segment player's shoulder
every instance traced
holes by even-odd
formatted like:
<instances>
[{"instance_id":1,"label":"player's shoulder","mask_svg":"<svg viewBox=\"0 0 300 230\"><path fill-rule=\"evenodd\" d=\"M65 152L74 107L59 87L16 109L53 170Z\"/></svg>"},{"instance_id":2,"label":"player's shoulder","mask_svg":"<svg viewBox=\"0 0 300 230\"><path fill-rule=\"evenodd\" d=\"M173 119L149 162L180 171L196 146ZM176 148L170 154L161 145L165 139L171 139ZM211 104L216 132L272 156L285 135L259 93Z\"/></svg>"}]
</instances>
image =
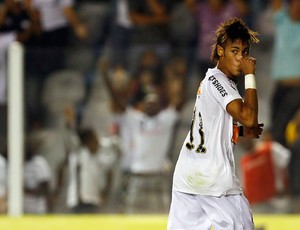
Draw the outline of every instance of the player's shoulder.
<instances>
[{"instance_id":1,"label":"player's shoulder","mask_svg":"<svg viewBox=\"0 0 300 230\"><path fill-rule=\"evenodd\" d=\"M213 69L208 69L208 71L207 71L205 76L204 83L205 81L209 84L210 84L215 80L222 81L226 79L226 77L223 72L222 73L219 69L215 68L211 68Z\"/></svg>"}]
</instances>

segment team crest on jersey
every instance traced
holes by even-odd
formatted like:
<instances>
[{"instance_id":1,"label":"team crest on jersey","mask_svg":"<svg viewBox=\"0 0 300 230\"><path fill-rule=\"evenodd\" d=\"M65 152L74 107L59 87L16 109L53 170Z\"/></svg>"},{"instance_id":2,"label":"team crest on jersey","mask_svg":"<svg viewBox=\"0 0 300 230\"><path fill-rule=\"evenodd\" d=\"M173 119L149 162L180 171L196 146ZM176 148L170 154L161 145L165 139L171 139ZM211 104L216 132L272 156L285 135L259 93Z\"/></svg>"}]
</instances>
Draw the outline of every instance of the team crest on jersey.
<instances>
[{"instance_id":1,"label":"team crest on jersey","mask_svg":"<svg viewBox=\"0 0 300 230\"><path fill-rule=\"evenodd\" d=\"M218 91L221 95L223 97L224 97L229 94L227 92L224 88L221 83L217 80L215 76L211 75L213 76L211 76L207 79L209 79L209 81L211 81L213 85Z\"/></svg>"}]
</instances>

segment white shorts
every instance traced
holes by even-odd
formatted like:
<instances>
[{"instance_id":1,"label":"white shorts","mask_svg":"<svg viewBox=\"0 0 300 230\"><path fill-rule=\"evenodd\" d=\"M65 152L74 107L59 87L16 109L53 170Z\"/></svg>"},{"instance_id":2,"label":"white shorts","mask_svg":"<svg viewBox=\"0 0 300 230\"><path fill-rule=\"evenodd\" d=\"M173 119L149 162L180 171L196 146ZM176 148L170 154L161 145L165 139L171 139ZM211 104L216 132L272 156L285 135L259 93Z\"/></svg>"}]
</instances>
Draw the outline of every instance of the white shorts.
<instances>
[{"instance_id":1,"label":"white shorts","mask_svg":"<svg viewBox=\"0 0 300 230\"><path fill-rule=\"evenodd\" d=\"M176 191L172 191L172 199L168 221L168 230L210 230L212 226L214 230L254 230L254 226L252 214L249 203L248 202L244 195L233 195L217 197L183 193Z\"/></svg>"}]
</instances>

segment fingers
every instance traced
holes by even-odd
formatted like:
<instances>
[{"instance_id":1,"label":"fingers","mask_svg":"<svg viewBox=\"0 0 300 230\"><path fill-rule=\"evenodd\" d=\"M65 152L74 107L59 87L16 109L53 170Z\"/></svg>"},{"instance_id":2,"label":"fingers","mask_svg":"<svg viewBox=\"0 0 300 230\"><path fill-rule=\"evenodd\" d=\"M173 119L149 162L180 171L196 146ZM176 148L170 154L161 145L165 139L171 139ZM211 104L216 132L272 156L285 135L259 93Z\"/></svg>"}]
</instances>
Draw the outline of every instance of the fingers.
<instances>
[{"instance_id":1,"label":"fingers","mask_svg":"<svg viewBox=\"0 0 300 230\"><path fill-rule=\"evenodd\" d=\"M250 56L247 56L243 58L244 61L248 61L254 63L252 64L256 64L256 59L255 58Z\"/></svg>"},{"instance_id":2,"label":"fingers","mask_svg":"<svg viewBox=\"0 0 300 230\"><path fill-rule=\"evenodd\" d=\"M244 57L241 61L241 62L244 74L246 75L247 74L255 74L256 59L253 57L248 56Z\"/></svg>"},{"instance_id":3,"label":"fingers","mask_svg":"<svg viewBox=\"0 0 300 230\"><path fill-rule=\"evenodd\" d=\"M250 134L253 135L254 138L259 138L262 133L264 124L263 123L259 123L261 124L257 124L259 125L253 128L250 128Z\"/></svg>"}]
</instances>

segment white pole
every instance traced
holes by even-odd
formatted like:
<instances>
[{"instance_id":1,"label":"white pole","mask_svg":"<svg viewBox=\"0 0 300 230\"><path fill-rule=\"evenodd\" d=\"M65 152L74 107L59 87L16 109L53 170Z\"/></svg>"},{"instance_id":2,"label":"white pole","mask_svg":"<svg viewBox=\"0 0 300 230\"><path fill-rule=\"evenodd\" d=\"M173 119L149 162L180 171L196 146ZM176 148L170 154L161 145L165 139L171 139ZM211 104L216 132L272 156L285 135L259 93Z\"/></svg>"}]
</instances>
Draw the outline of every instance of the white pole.
<instances>
[{"instance_id":1,"label":"white pole","mask_svg":"<svg viewBox=\"0 0 300 230\"><path fill-rule=\"evenodd\" d=\"M13 216L21 216L23 213L23 175L24 141L24 111L23 106L23 72L24 68L23 63L23 46L18 42L14 42L9 46L8 53L8 123L8 157L9 161L8 182L8 215Z\"/></svg>"}]
</instances>

